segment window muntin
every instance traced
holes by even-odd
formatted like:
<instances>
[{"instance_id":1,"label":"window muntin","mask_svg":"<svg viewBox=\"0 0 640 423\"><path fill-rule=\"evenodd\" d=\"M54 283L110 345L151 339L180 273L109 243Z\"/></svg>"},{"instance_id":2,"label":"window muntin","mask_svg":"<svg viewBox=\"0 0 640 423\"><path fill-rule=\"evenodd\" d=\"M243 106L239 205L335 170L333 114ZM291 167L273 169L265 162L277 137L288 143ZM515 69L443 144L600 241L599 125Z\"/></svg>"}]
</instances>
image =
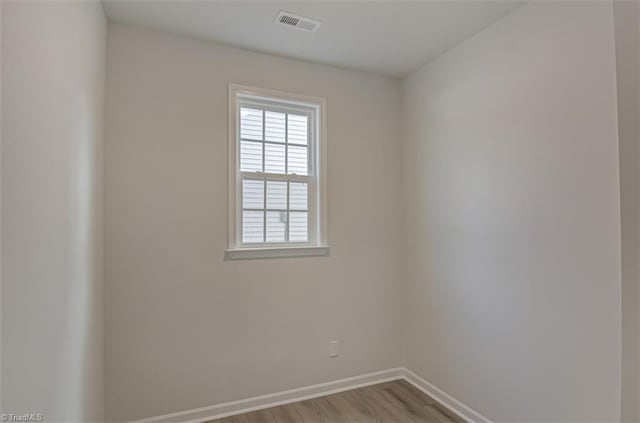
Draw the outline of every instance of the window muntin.
<instances>
[{"instance_id":1,"label":"window muntin","mask_svg":"<svg viewBox=\"0 0 640 423\"><path fill-rule=\"evenodd\" d=\"M316 157L318 108L313 105L290 104L286 99L244 97L239 94L236 98L236 124L237 170L236 174L237 196L237 243L242 247L317 245L317 226L316 205L318 178Z\"/></svg>"}]
</instances>

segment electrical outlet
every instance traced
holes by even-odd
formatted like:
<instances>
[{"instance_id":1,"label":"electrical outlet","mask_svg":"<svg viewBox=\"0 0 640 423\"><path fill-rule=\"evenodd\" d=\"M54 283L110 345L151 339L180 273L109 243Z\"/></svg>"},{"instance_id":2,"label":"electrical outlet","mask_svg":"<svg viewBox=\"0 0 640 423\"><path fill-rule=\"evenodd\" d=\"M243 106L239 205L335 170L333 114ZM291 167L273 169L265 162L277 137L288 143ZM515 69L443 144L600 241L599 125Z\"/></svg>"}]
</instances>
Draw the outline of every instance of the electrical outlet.
<instances>
[{"instance_id":1,"label":"electrical outlet","mask_svg":"<svg viewBox=\"0 0 640 423\"><path fill-rule=\"evenodd\" d=\"M330 358L334 358L339 356L339 341L337 340L331 340L329 344L329 356Z\"/></svg>"}]
</instances>

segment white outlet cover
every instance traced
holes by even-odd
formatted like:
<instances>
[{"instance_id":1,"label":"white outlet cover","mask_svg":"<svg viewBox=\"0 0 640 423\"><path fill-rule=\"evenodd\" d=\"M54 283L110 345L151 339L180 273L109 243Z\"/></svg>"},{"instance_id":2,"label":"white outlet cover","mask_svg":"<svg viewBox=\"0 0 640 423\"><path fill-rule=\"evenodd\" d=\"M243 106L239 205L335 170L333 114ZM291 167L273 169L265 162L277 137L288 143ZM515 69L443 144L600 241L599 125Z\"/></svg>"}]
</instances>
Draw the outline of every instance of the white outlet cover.
<instances>
[{"instance_id":1,"label":"white outlet cover","mask_svg":"<svg viewBox=\"0 0 640 423\"><path fill-rule=\"evenodd\" d=\"M333 340L328 344L330 344L329 349L329 357L333 358L339 356L339 341L337 340Z\"/></svg>"}]
</instances>

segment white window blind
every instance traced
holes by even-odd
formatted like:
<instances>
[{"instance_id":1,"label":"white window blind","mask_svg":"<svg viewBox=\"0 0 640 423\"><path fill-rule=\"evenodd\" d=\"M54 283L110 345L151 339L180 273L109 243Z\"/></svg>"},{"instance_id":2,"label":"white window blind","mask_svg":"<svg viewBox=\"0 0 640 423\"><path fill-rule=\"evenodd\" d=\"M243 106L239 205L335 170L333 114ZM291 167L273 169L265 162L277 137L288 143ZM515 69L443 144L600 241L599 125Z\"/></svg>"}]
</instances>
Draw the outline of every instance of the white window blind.
<instances>
[{"instance_id":1,"label":"white window blind","mask_svg":"<svg viewBox=\"0 0 640 423\"><path fill-rule=\"evenodd\" d=\"M239 122L239 157L241 188L241 243L246 244L280 244L307 243L313 241L313 216L310 216L310 200L313 196L314 182L312 164L312 147L314 143L311 123L314 117L314 112L300 107L292 107L270 99L266 102L243 100L238 102Z\"/></svg>"},{"instance_id":2,"label":"white window blind","mask_svg":"<svg viewBox=\"0 0 640 423\"><path fill-rule=\"evenodd\" d=\"M288 252L292 248L306 249L304 254L293 255L314 255L312 249L322 247L326 249L326 231L323 200L324 184L321 172L323 154L322 141L324 100L308 97L251 88L246 90L232 87L230 91L230 124L234 125L230 137L230 217L230 251L286 248ZM269 91L267 95L260 95L259 91Z\"/></svg>"}]
</instances>

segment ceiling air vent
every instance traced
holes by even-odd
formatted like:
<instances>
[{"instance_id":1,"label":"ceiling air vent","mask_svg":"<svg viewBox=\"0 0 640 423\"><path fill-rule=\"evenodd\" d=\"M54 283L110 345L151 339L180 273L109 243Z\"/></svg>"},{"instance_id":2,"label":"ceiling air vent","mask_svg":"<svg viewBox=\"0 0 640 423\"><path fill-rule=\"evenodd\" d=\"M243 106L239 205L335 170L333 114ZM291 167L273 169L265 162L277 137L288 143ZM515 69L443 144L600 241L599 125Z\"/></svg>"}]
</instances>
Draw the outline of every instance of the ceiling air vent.
<instances>
[{"instance_id":1,"label":"ceiling air vent","mask_svg":"<svg viewBox=\"0 0 640 423\"><path fill-rule=\"evenodd\" d=\"M291 27L302 30L308 32L315 32L322 22L320 22L312 19L289 13L290 12L280 11L276 17L275 22L281 25Z\"/></svg>"}]
</instances>

